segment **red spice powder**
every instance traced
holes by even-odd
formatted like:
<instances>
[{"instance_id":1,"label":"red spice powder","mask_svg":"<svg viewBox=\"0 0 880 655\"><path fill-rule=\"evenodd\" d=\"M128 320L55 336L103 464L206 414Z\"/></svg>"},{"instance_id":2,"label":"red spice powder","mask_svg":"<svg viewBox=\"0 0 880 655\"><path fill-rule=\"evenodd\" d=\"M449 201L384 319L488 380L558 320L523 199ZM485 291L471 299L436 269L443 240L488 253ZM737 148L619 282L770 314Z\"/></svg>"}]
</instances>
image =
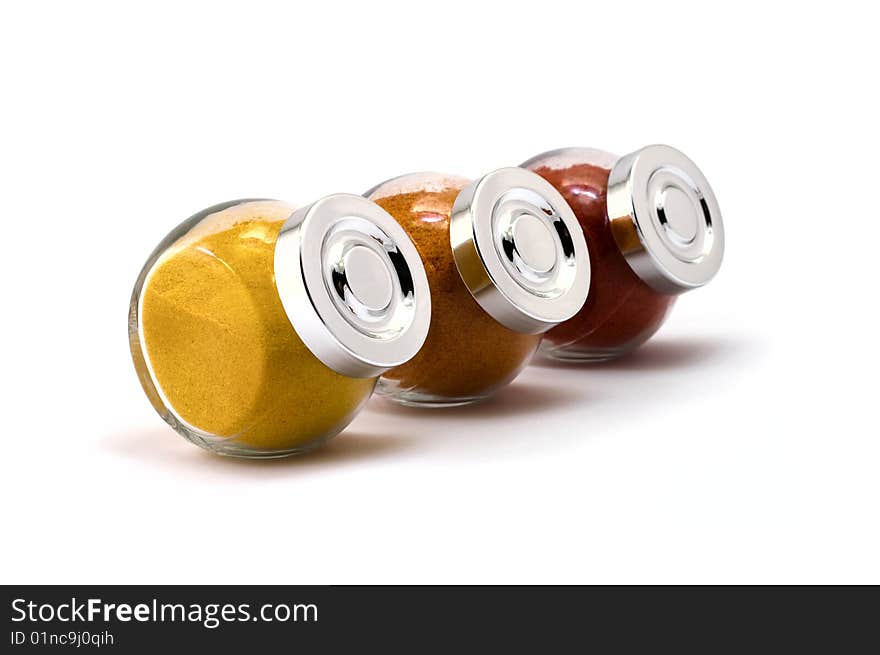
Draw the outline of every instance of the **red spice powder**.
<instances>
[{"instance_id":1,"label":"red spice powder","mask_svg":"<svg viewBox=\"0 0 880 655\"><path fill-rule=\"evenodd\" d=\"M557 188L571 207L584 231L589 250L592 271L591 288L585 305L573 318L555 327L546 334L543 347L550 355L561 358L593 360L608 359L633 350L653 335L662 324L675 301L675 296L662 294L654 290L639 278L626 262L613 236L607 214L606 198L610 169L585 163L557 169L541 165L540 161L531 169Z\"/></svg>"}]
</instances>

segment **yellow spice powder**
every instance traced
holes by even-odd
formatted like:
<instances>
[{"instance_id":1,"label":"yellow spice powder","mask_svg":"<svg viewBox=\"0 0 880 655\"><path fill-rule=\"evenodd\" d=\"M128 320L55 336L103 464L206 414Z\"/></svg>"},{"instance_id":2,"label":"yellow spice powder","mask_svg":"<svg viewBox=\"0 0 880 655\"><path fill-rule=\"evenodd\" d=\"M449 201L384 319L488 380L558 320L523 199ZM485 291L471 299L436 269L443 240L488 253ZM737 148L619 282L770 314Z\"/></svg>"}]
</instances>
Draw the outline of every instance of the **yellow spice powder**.
<instances>
[{"instance_id":1,"label":"yellow spice powder","mask_svg":"<svg viewBox=\"0 0 880 655\"><path fill-rule=\"evenodd\" d=\"M336 373L318 360L298 337L283 308L274 284L274 246L281 228L293 208L277 201L249 201L206 216L158 259L145 280L140 302L141 337L154 381L177 416L199 432L233 441L245 450L277 452L295 450L342 430L374 390L375 379L353 379Z\"/></svg>"}]
</instances>

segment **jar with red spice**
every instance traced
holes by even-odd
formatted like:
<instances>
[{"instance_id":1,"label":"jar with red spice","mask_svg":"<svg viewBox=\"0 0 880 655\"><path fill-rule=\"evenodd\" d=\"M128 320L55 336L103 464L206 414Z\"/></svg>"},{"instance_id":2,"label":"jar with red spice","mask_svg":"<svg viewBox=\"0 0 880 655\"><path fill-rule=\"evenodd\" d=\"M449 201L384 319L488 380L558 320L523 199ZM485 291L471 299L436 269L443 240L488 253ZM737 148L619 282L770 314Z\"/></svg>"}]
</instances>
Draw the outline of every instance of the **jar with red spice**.
<instances>
[{"instance_id":1,"label":"jar with red spice","mask_svg":"<svg viewBox=\"0 0 880 655\"><path fill-rule=\"evenodd\" d=\"M563 196L575 214L588 243L592 270L592 283L586 303L574 317L548 331L540 348L549 356L563 360L604 361L628 353L649 339L662 325L679 295L709 282L721 266L725 237L718 203L705 177L692 161L676 149L662 145L651 145L622 157L590 148L568 148L540 154L521 165L549 181Z\"/></svg>"},{"instance_id":2,"label":"jar with red spice","mask_svg":"<svg viewBox=\"0 0 880 655\"><path fill-rule=\"evenodd\" d=\"M482 400L513 380L532 358L546 330L575 315L587 297L591 269L585 241L576 218L557 190L539 176L519 167L497 170L475 181L437 173L419 173L401 176L378 185L366 195L393 217L408 233L424 262L431 294L432 313L427 339L417 355L411 361L383 373L375 392L401 404L436 407L462 405Z\"/></svg>"}]
</instances>

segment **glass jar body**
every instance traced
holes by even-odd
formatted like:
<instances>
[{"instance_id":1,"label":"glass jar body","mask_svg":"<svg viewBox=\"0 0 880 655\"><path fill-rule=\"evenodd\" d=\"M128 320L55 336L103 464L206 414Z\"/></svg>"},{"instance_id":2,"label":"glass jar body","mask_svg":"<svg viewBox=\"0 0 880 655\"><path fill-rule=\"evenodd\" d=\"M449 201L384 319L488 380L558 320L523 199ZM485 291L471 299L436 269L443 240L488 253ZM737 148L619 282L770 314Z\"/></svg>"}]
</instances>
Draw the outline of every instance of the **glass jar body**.
<instances>
[{"instance_id":1,"label":"glass jar body","mask_svg":"<svg viewBox=\"0 0 880 655\"><path fill-rule=\"evenodd\" d=\"M276 457L307 451L341 431L353 418L372 393L376 378L354 379L335 373L316 358L297 335L279 299L274 278L274 248L279 232L293 208L279 201L247 200L218 205L191 217L168 235L145 264L132 295L129 322L131 352L140 381L153 406L166 422L193 443L221 454L249 457Z\"/></svg>"},{"instance_id":2,"label":"glass jar body","mask_svg":"<svg viewBox=\"0 0 880 655\"><path fill-rule=\"evenodd\" d=\"M630 352L649 339L662 326L677 297L657 292L640 279L626 261L615 240L607 213L608 177L617 157L604 151L584 148L570 148L538 155L523 165L550 182L563 196L574 212L584 232L588 246L592 273L591 287L586 303L576 315L547 332L540 350L551 357L564 360L597 361L609 360Z\"/></svg>"},{"instance_id":3,"label":"glass jar body","mask_svg":"<svg viewBox=\"0 0 880 655\"><path fill-rule=\"evenodd\" d=\"M541 336L517 333L501 325L478 304L460 277L450 245L449 224L453 205L459 192L469 181L463 178L432 173L418 173L393 179L373 189L366 195L394 217L408 233L424 262L431 294L432 310L430 326L425 344L412 360L383 374L377 386L377 394L404 405L441 407L469 404L486 398L512 381L528 363L540 343Z\"/></svg>"}]
</instances>

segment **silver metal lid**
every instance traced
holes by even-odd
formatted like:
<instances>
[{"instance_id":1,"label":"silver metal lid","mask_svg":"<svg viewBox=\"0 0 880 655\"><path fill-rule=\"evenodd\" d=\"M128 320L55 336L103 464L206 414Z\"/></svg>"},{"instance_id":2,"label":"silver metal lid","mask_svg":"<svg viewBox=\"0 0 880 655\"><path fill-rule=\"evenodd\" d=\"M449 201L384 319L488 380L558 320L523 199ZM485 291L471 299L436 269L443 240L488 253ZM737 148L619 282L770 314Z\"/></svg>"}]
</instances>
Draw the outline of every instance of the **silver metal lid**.
<instances>
[{"instance_id":1,"label":"silver metal lid","mask_svg":"<svg viewBox=\"0 0 880 655\"><path fill-rule=\"evenodd\" d=\"M374 377L411 359L420 349L427 335L430 318L430 294L424 267L414 245L399 224L378 205L360 196L335 193L293 213L283 226L276 243L274 265L276 286L284 308L296 332L309 349L328 367L350 377Z\"/></svg>"},{"instance_id":2,"label":"silver metal lid","mask_svg":"<svg viewBox=\"0 0 880 655\"><path fill-rule=\"evenodd\" d=\"M520 168L502 168L469 184L461 190L454 203L450 225L450 237L456 265L463 280L478 303L497 321L514 331L535 334L541 333L570 318L581 309L587 297L590 281L590 262L583 233L572 211L558 191L538 175Z\"/></svg>"},{"instance_id":3,"label":"silver metal lid","mask_svg":"<svg viewBox=\"0 0 880 655\"><path fill-rule=\"evenodd\" d=\"M665 145L651 145L623 157L615 163L610 173L607 197L608 214L615 239L631 268L647 283L660 292L676 294L704 285L717 273L723 257L724 234L720 211L711 187L697 166L680 151Z\"/></svg>"}]
</instances>

